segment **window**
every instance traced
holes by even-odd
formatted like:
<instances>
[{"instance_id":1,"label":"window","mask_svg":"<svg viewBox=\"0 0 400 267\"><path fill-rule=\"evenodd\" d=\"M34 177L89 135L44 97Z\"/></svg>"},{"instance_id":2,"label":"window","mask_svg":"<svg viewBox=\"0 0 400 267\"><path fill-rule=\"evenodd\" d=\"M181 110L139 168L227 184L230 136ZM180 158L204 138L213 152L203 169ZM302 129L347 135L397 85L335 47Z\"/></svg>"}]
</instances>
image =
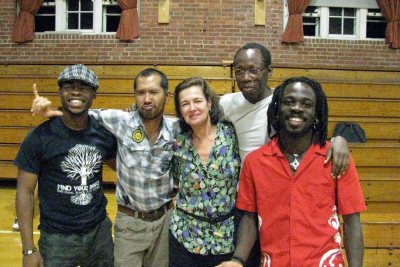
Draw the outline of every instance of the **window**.
<instances>
[{"instance_id":1,"label":"window","mask_svg":"<svg viewBox=\"0 0 400 267\"><path fill-rule=\"evenodd\" d=\"M45 0L35 17L36 28L35 31L40 32L52 31L57 32L68 32L68 31L89 33L116 32L118 26L122 11L116 0Z\"/></svg>"},{"instance_id":2,"label":"window","mask_svg":"<svg viewBox=\"0 0 400 267\"><path fill-rule=\"evenodd\" d=\"M366 37L369 38L385 38L385 31L387 23L386 20L381 13L379 9L368 9L367 19L366 32Z\"/></svg>"},{"instance_id":3,"label":"window","mask_svg":"<svg viewBox=\"0 0 400 267\"><path fill-rule=\"evenodd\" d=\"M102 27L104 32L115 32L117 31L122 10L119 6L112 3L113 2L108 2L107 4L103 4L103 27Z\"/></svg>"},{"instance_id":4,"label":"window","mask_svg":"<svg viewBox=\"0 0 400 267\"><path fill-rule=\"evenodd\" d=\"M307 36L319 36L320 15L318 7L312 6L308 6L310 7L307 7L303 15L303 23L304 35Z\"/></svg>"},{"instance_id":5,"label":"window","mask_svg":"<svg viewBox=\"0 0 400 267\"><path fill-rule=\"evenodd\" d=\"M52 1L44 1L44 2L35 17L35 31L37 32L54 31L55 29L55 4L54 0Z\"/></svg>"},{"instance_id":6,"label":"window","mask_svg":"<svg viewBox=\"0 0 400 267\"><path fill-rule=\"evenodd\" d=\"M338 0L334 1L326 0L310 0L310 4L303 14L303 26L304 36L314 37L348 39L383 39L385 36L385 31L387 23L380 10L376 0ZM285 25L287 22L288 12L287 5L287 1L285 1Z\"/></svg>"},{"instance_id":7,"label":"window","mask_svg":"<svg viewBox=\"0 0 400 267\"><path fill-rule=\"evenodd\" d=\"M356 20L356 9L352 8L329 8L329 34L349 35L353 35L355 34Z\"/></svg>"},{"instance_id":8,"label":"window","mask_svg":"<svg viewBox=\"0 0 400 267\"><path fill-rule=\"evenodd\" d=\"M66 0L67 8L66 14L67 20L67 29L93 29L93 2L89 0Z\"/></svg>"}]
</instances>

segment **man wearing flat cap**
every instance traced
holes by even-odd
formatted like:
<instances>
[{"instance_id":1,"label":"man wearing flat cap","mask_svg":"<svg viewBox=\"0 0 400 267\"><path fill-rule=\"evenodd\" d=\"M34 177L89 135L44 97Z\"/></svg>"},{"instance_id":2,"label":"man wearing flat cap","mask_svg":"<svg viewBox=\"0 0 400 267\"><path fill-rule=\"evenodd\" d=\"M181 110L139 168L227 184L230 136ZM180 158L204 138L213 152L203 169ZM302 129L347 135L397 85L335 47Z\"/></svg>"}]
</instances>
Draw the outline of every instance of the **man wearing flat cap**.
<instances>
[{"instance_id":1,"label":"man wearing flat cap","mask_svg":"<svg viewBox=\"0 0 400 267\"><path fill-rule=\"evenodd\" d=\"M167 267L169 254L168 245L169 218L172 211L173 181L170 172L171 159L173 155L172 147L175 140L176 120L163 115L166 102L169 96L168 87L168 80L165 74L155 68L146 68L138 73L134 81L135 104L138 110L134 112L127 112L120 110L90 110L89 114L92 119L96 120L117 137L118 149L116 162L118 181L116 189L116 197L118 208L114 225L114 263L116 267ZM44 97L36 96L32 106L32 114L46 117L62 115L52 110L50 101Z\"/></svg>"},{"instance_id":2,"label":"man wearing flat cap","mask_svg":"<svg viewBox=\"0 0 400 267\"><path fill-rule=\"evenodd\" d=\"M51 119L43 123L31 131L26 137L14 162L18 169L18 178L16 204L22 242L23 266L113 266L113 244L111 230L112 224L106 213L107 202L102 189L102 167L103 161L115 157L116 141L112 134L88 116L88 111L97 92L98 86L98 79L94 72L82 64L65 67L58 79L59 93L62 106L62 116ZM39 249L36 248L33 238L33 223L34 191L38 183L40 207L40 230ZM38 96L35 84L34 93Z\"/></svg>"}]
</instances>

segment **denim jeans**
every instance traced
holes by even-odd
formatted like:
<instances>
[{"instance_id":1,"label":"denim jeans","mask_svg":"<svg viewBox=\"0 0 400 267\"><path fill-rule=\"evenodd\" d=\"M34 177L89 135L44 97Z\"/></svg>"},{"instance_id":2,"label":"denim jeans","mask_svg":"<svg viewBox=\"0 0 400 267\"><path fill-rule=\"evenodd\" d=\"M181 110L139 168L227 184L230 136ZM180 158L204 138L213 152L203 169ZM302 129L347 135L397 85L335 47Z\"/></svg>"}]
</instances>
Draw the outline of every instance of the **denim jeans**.
<instances>
[{"instance_id":1,"label":"denim jeans","mask_svg":"<svg viewBox=\"0 0 400 267\"><path fill-rule=\"evenodd\" d=\"M114 248L111 229L112 229L112 222L107 216L101 223L88 233L76 234L67 234L49 233L43 230L41 230L39 242L39 249L44 261L44 265L47 267L75 267L79 265L81 267L108 267L113 266L113 261Z\"/></svg>"}]
</instances>

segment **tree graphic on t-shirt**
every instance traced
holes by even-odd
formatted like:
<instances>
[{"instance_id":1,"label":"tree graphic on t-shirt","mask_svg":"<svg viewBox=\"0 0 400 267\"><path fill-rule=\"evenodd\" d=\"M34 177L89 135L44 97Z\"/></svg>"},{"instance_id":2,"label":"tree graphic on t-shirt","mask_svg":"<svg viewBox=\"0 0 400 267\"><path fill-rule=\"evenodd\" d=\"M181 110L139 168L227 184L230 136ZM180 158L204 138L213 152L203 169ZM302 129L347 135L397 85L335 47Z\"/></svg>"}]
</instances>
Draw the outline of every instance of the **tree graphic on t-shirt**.
<instances>
[{"instance_id":1,"label":"tree graphic on t-shirt","mask_svg":"<svg viewBox=\"0 0 400 267\"><path fill-rule=\"evenodd\" d=\"M81 179L81 186L77 188L76 194L71 197L71 201L76 204L82 205L86 205L90 202L92 198L92 194L88 192L87 183L89 179L93 178L95 173L99 172L100 170L102 159L101 155L96 147L79 144L69 150L68 156L61 163L61 170L67 173L67 177L73 180Z\"/></svg>"}]
</instances>

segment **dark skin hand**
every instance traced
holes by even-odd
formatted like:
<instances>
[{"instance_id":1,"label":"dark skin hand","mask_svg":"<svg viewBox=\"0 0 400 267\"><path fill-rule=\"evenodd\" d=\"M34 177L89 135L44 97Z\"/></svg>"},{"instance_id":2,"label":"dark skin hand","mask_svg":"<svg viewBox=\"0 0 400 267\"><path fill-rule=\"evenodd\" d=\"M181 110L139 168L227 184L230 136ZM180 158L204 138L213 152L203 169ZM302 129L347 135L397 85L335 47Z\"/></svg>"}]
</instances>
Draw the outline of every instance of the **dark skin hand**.
<instances>
[{"instance_id":1,"label":"dark skin hand","mask_svg":"<svg viewBox=\"0 0 400 267\"><path fill-rule=\"evenodd\" d=\"M35 188L37 184L37 175L25 171L21 169L18 169L17 190L16 200L17 214L19 223L21 239L22 243L22 249L25 251L32 249L35 247L33 236L33 222L34 200L34 196ZM28 255L24 255L22 261L22 267L42 267L44 266L42 257L39 251L38 251Z\"/></svg>"},{"instance_id":2,"label":"dark skin hand","mask_svg":"<svg viewBox=\"0 0 400 267\"><path fill-rule=\"evenodd\" d=\"M344 238L344 242L347 260L350 267L361 267L363 264L364 244L362 231L361 226L359 213L353 213L355 214L343 215L343 219L344 223L343 226Z\"/></svg>"},{"instance_id":3,"label":"dark skin hand","mask_svg":"<svg viewBox=\"0 0 400 267\"><path fill-rule=\"evenodd\" d=\"M246 261L247 260L256 240L258 235L257 222L257 213L249 212L245 211L245 213L240 223L238 231L238 235L237 246L233 255L237 256ZM215 267L244 267L238 260L232 259L232 260L224 262Z\"/></svg>"},{"instance_id":4,"label":"dark skin hand","mask_svg":"<svg viewBox=\"0 0 400 267\"><path fill-rule=\"evenodd\" d=\"M328 150L324 163L327 164L331 159L332 161L332 165L331 176L333 177L340 178L345 172L348 168L350 163L350 153L347 142L344 138L340 136L335 136L337 137L332 138L330 148L329 146Z\"/></svg>"}]
</instances>

